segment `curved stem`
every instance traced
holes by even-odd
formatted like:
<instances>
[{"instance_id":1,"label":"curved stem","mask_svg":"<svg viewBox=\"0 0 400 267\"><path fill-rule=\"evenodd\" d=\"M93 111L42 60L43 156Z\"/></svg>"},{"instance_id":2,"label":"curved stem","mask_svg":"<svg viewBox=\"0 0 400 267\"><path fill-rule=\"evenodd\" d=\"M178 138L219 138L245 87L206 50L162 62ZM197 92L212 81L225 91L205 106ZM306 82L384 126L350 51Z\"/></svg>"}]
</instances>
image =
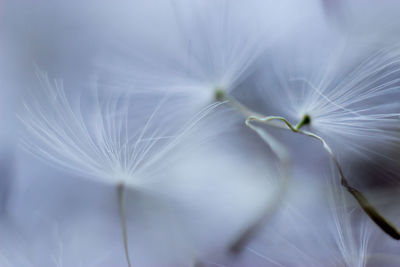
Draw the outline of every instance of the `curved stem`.
<instances>
[{"instance_id":1,"label":"curved stem","mask_svg":"<svg viewBox=\"0 0 400 267\"><path fill-rule=\"evenodd\" d=\"M132 266L130 261L128 245L127 229L126 222L126 218L124 201L124 197L125 185L122 183L118 185L117 190L118 197L119 211L121 223L123 238L124 249L127 262L128 266L130 267Z\"/></svg>"},{"instance_id":2,"label":"curved stem","mask_svg":"<svg viewBox=\"0 0 400 267\"><path fill-rule=\"evenodd\" d=\"M236 254L241 252L245 246L256 234L265 223L267 219L269 219L273 213L275 213L287 192L288 184L290 177L290 165L289 154L284 146L274 138L268 134L260 128L252 124L250 117L245 121L246 125L252 130L256 132L271 149L280 161L283 173L282 173L279 186L275 193L274 197L272 199L272 203L269 204L257 219L240 234L238 238L232 243L230 247L230 251Z\"/></svg>"},{"instance_id":3,"label":"curved stem","mask_svg":"<svg viewBox=\"0 0 400 267\"><path fill-rule=\"evenodd\" d=\"M346 188L346 189L357 201L366 214L387 234L396 240L400 240L400 233L393 224L386 219L380 213L368 200L362 193L353 187L349 185L349 184L343 173L343 171L337 159L332 150L324 140L320 137L310 132L305 131L301 131L302 134L309 136L318 140L322 143L325 149L330 155L335 165L339 172L341 185Z\"/></svg>"},{"instance_id":4,"label":"curved stem","mask_svg":"<svg viewBox=\"0 0 400 267\"><path fill-rule=\"evenodd\" d=\"M218 96L217 101L222 101L230 105L246 118L250 117L254 117L259 118L265 117L264 115L254 111L242 104L233 97L228 94L223 92L224 91L219 91L217 92ZM276 121L271 120L269 124L270 125L278 128L285 129L287 128L281 124L276 122Z\"/></svg>"},{"instance_id":5,"label":"curved stem","mask_svg":"<svg viewBox=\"0 0 400 267\"><path fill-rule=\"evenodd\" d=\"M362 193L350 185L344 175L340 164L333 151L323 138L311 132L301 130L302 127L311 123L311 118L307 113L295 127L286 118L279 116L270 116L266 117L249 109L232 97L227 94L223 91L218 91L218 96L217 100L226 102L235 108L238 112L247 117L246 121L246 125L258 133L263 140L269 145L276 155L280 158L283 165L288 163L288 154L284 157L280 154L280 150L275 150L274 145L276 149L278 143L264 131L251 124L250 121L255 121L269 125L278 128L291 130L293 132L302 134L316 139L322 143L325 150L327 151L339 172L341 185L353 196L364 211L377 226L387 234L396 240L400 240L400 233L395 226L386 219L368 200ZM231 247L231 251L239 252L243 247L267 218L270 213L270 206L267 211L251 226L235 241ZM278 195L276 198L276 203L280 202L283 197ZM275 122L280 121L284 123L284 125ZM289 178L285 178L284 182L285 184ZM282 184L280 191L284 192ZM271 212L277 208L271 207Z\"/></svg>"}]
</instances>

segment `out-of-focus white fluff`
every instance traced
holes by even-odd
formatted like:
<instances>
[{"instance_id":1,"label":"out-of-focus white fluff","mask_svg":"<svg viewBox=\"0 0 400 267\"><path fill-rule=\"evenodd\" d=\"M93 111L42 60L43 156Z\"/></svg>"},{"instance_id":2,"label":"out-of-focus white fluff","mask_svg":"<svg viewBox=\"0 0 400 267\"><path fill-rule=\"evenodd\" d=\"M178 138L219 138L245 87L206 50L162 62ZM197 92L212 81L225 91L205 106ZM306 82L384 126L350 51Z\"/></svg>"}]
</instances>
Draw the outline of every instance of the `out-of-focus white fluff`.
<instances>
[{"instance_id":1,"label":"out-of-focus white fluff","mask_svg":"<svg viewBox=\"0 0 400 267\"><path fill-rule=\"evenodd\" d=\"M316 179L303 172L294 179L290 189L290 193L272 223L266 226L264 233L253 242L247 246L245 256L238 262L234 262L227 266L363 266L367 266L368 242L373 232L373 226L365 214L361 213L359 208L353 199L349 198L337 181L333 181L328 187L320 179Z\"/></svg>"},{"instance_id":2,"label":"out-of-focus white fluff","mask_svg":"<svg viewBox=\"0 0 400 267\"><path fill-rule=\"evenodd\" d=\"M182 110L192 109L196 110L214 101L216 88L230 92L234 90L259 67L259 59L272 42L276 41L277 36L284 35L300 17L299 10L307 9L285 1L278 4L273 1L228 1L224 0L208 1L179 1L171 1L170 9L166 8L163 15L146 10L143 12L150 12L151 16L145 20L134 22L146 24L163 20L162 31L157 34L143 36L141 32L137 30L132 33L132 41L124 41L130 43L123 48L119 47L123 52L119 59L115 55L102 66L106 71L102 74L103 78L102 82L107 86L113 85L113 89L123 89L133 91L139 90L150 92L169 92L182 98L179 104Z\"/></svg>"},{"instance_id":3,"label":"out-of-focus white fluff","mask_svg":"<svg viewBox=\"0 0 400 267\"><path fill-rule=\"evenodd\" d=\"M190 144L182 143L190 148L179 152L181 159L172 166L167 178L160 182L160 188L170 201L174 211L181 222L182 228L194 250L200 262L208 266L222 255L228 252L230 246L249 225L253 223L266 208L273 203L274 193L279 190L280 165L261 140L241 123L237 125L233 124L228 128L222 125L234 122L242 122L242 117L230 109L226 110L222 109L206 118L200 124L199 130L190 134ZM209 236L214 236L212 243ZM220 129L224 129L223 133L219 133Z\"/></svg>"}]
</instances>

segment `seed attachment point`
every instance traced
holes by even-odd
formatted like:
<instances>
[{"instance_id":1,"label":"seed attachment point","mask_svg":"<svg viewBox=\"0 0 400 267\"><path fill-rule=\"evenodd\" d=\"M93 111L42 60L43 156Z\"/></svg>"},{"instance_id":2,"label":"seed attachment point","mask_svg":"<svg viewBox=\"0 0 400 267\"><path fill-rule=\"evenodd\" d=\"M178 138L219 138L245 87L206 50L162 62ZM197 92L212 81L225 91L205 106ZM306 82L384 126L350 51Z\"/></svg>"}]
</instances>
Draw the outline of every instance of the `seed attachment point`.
<instances>
[{"instance_id":1,"label":"seed attachment point","mask_svg":"<svg viewBox=\"0 0 400 267\"><path fill-rule=\"evenodd\" d=\"M220 87L216 87L215 90L215 100L218 101L224 101L225 99L225 91L224 89Z\"/></svg>"},{"instance_id":2,"label":"seed attachment point","mask_svg":"<svg viewBox=\"0 0 400 267\"><path fill-rule=\"evenodd\" d=\"M305 114L300 122L296 125L294 129L297 131L301 129L300 128L306 125L309 125L311 122L311 117L307 114Z\"/></svg>"}]
</instances>

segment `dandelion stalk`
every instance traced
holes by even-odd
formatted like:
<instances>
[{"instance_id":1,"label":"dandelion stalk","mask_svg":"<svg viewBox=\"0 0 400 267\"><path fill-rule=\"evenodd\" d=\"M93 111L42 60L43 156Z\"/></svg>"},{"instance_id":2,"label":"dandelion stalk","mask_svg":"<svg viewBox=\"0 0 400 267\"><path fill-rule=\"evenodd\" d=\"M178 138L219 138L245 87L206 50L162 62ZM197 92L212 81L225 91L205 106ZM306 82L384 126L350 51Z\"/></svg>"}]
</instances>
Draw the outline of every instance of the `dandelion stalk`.
<instances>
[{"instance_id":1,"label":"dandelion stalk","mask_svg":"<svg viewBox=\"0 0 400 267\"><path fill-rule=\"evenodd\" d=\"M400 240L400 233L395 226L384 217L368 200L360 191L349 185L349 184L344 175L340 164L333 151L323 138L311 132L300 130L305 126L311 124L311 117L307 114L305 114L300 122L294 126L285 118L280 116L270 116L266 117L255 112L249 109L228 94L222 89L217 88L215 92L215 97L217 101L224 101L232 106L240 113L247 117L246 121L246 125L254 131L258 133L262 139L266 142L280 159L283 165L288 164L288 156L280 157L283 150L274 150L273 146L279 143L275 140L263 130L250 123L254 121L283 129L289 128L292 132L299 133L316 139L322 143L325 150L327 151L339 172L341 185L353 196L364 211L377 226L388 235L397 240ZM282 195L278 195L274 202L260 217L257 221L253 224L230 246L230 250L237 253L241 251L244 246L261 226L283 198L283 194L287 185L287 176L283 176L286 177L279 190L277 190L282 192ZM275 123L278 121L284 122L284 125Z\"/></svg>"},{"instance_id":2,"label":"dandelion stalk","mask_svg":"<svg viewBox=\"0 0 400 267\"><path fill-rule=\"evenodd\" d=\"M236 109L236 110L246 118L251 117L255 117L259 118L266 117L262 114L254 111L250 109L238 101L233 97L220 88L216 88L215 91L215 100L220 102L224 102ZM281 125L283 124L278 123L274 120L270 120L268 124L278 128L286 129L287 128Z\"/></svg>"},{"instance_id":3,"label":"dandelion stalk","mask_svg":"<svg viewBox=\"0 0 400 267\"><path fill-rule=\"evenodd\" d=\"M272 201L255 221L232 243L230 247L230 251L236 254L241 252L245 246L256 234L265 223L277 209L282 201L287 192L288 184L290 177L290 160L289 154L284 146L274 138L268 134L260 128L251 124L248 118L245 123L249 128L257 133L271 149L278 158L281 164L281 169L283 173L281 177L279 186L272 200Z\"/></svg>"},{"instance_id":4,"label":"dandelion stalk","mask_svg":"<svg viewBox=\"0 0 400 267\"><path fill-rule=\"evenodd\" d=\"M311 132L306 131L302 131L300 128L305 125L310 123L311 121L308 115L305 115L300 123L295 126L288 122L285 118L277 116L271 116L262 118L254 116L249 117L246 121L256 121L262 123L268 124L269 121L274 120L279 120L285 123L285 124L291 131L305 135L316 139L322 143L324 148L328 153L333 161L339 173L340 177L340 182L343 187L353 196L364 211L370 218L373 221L387 234L396 240L400 240L400 233L393 224L386 219L380 213L368 200L362 193L353 187L349 185L349 184L344 175L340 164L338 160L330 147L323 138Z\"/></svg>"},{"instance_id":5,"label":"dandelion stalk","mask_svg":"<svg viewBox=\"0 0 400 267\"><path fill-rule=\"evenodd\" d=\"M118 197L119 211L120 216L121 224L123 239L124 249L127 262L128 266L130 267L132 266L130 260L128 244L127 230L126 221L126 215L125 210L124 199L125 185L122 183L118 185L117 190Z\"/></svg>"},{"instance_id":6,"label":"dandelion stalk","mask_svg":"<svg viewBox=\"0 0 400 267\"><path fill-rule=\"evenodd\" d=\"M285 147L274 138L258 127L252 125L248 119L246 121L246 126L257 133L271 149L280 161L283 173L280 181L281 181L275 195L272 199L272 203L270 203L254 222L253 222L229 245L229 251L235 254L239 254L250 240L251 240L265 223L272 215L276 211L286 194L290 177L290 171L289 155ZM262 115L251 110L232 97L222 88L215 88L215 100L221 102L227 103L233 107L246 118L255 117L261 117ZM282 127L281 125L271 121L277 127Z\"/></svg>"}]
</instances>

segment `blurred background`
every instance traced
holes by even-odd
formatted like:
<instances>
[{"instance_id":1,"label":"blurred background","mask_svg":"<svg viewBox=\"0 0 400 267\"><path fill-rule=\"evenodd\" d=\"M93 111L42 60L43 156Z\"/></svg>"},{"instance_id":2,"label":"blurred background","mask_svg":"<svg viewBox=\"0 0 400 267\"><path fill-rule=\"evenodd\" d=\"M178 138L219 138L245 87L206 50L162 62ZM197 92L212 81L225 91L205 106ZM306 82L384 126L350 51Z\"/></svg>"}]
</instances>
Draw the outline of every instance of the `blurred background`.
<instances>
[{"instance_id":1,"label":"blurred background","mask_svg":"<svg viewBox=\"0 0 400 267\"><path fill-rule=\"evenodd\" d=\"M186 24L199 10L186 13L190 2L156 0L148 1L2 0L0 6L0 266L127 266L124 254L116 190L110 185L65 170L26 151L20 144L20 136L26 136L26 129L18 118L29 93L41 90L36 70L45 71L51 80L62 79L66 93L73 98L96 87L125 93L142 84L137 78L130 80L129 75L138 68L151 69L159 62L143 60L150 54L167 62L165 70L176 62L163 55L180 55L183 49L174 27L181 27L202 39L200 30L213 29L212 22L199 21L208 26L193 29ZM275 130L270 132L289 147L293 162L291 183L287 199L274 217L251 242L240 256L231 256L226 248L246 226L254 220L279 187L280 165L271 151L258 136L245 127L243 119L226 106L221 106L198 125L196 129L174 154L177 161L167 168L152 190L143 192L128 191L126 198L128 231L133 266L399 266L399 244L382 233L360 210L355 202L338 188L332 193L331 177L336 175L328 157L319 144L302 136ZM400 23L398 13L400 3L391 2L331 0L264 2L258 10L259 1L253 0L243 4L240 0L234 10L242 9L243 21L260 18L264 41L274 49L262 55L272 62L290 62L291 58L282 59L292 51L300 51L309 44L328 45L339 36L364 51L399 44ZM398 146L382 149L385 156L370 160L354 157L347 160L345 170L354 185L363 189L375 204L395 225L400 226L400 213L398 209L399 153ZM244 104L263 114L274 109L265 106L254 81L258 80L256 72L240 81L234 93ZM161 114L174 113L177 121L186 120L184 105L177 100L171 100ZM146 95L135 98L139 105L154 107L159 98ZM94 102L88 96L81 101L82 112ZM176 5L182 5L183 23L176 20ZM264 18L269 25L264 30L262 23ZM322 58L327 54L311 51ZM227 6L229 1L218 1Z\"/></svg>"}]
</instances>

